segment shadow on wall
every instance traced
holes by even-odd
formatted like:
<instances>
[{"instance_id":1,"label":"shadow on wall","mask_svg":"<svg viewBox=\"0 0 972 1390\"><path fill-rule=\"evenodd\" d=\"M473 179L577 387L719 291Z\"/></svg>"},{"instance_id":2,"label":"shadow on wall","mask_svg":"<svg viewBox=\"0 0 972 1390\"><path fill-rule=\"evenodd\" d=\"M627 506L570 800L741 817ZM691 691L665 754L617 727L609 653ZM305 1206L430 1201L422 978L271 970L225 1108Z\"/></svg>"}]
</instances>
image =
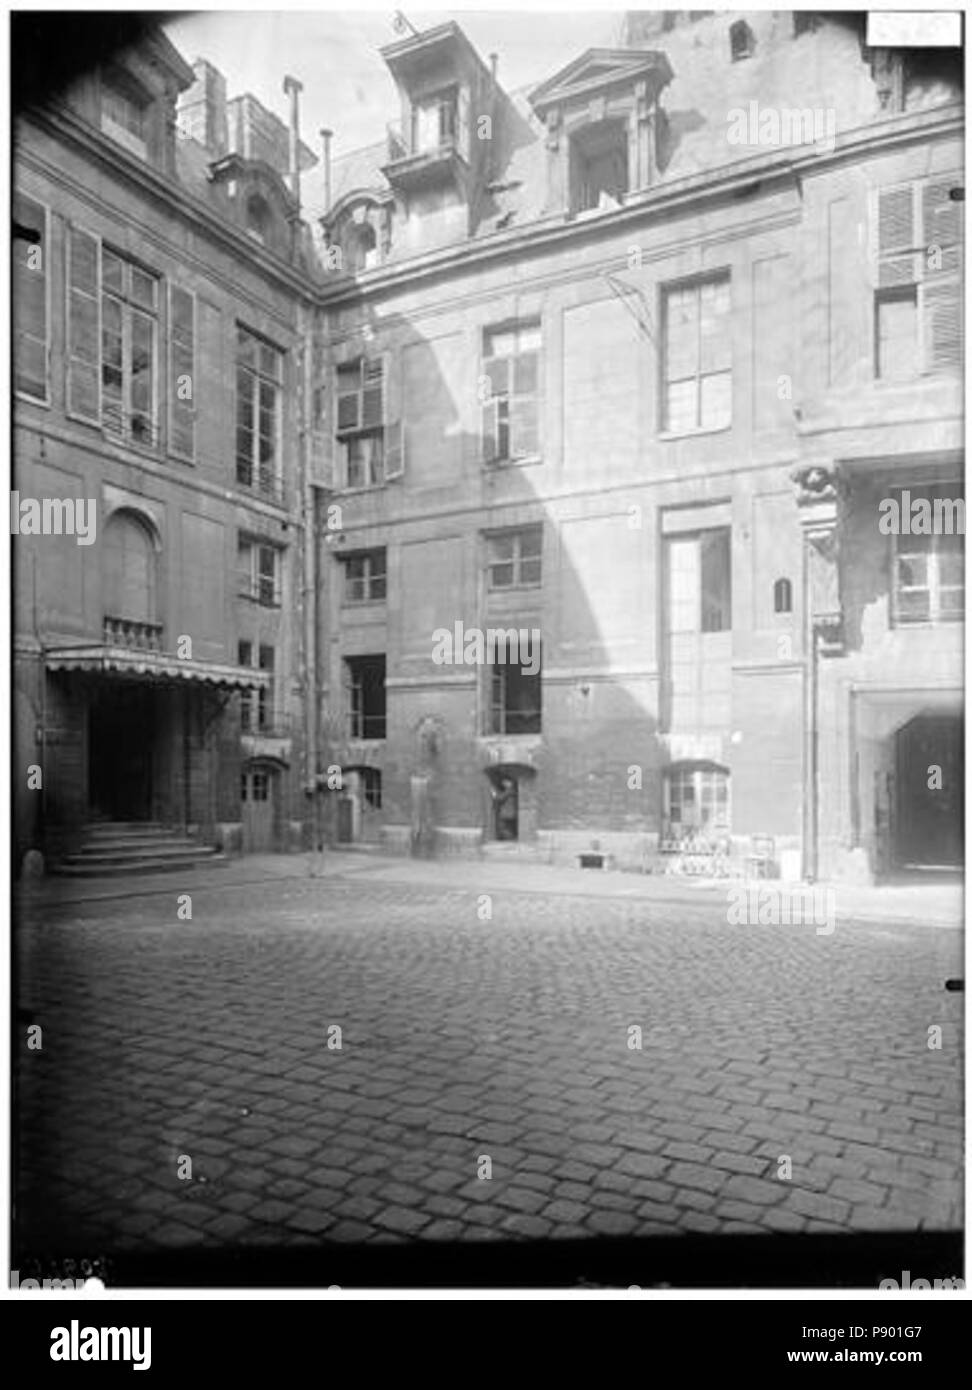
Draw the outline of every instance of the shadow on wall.
<instances>
[{"instance_id":1,"label":"shadow on wall","mask_svg":"<svg viewBox=\"0 0 972 1390\"><path fill-rule=\"evenodd\" d=\"M376 608L339 604L340 642L322 633L324 703L322 764L374 768L381 776L381 843L402 852L467 852L483 842L529 845L574 864L580 851L603 852L606 862L638 868L654 864L663 827L664 775L669 755L659 733L660 558L647 515L642 529L632 527L630 509L645 499L633 489L606 502L590 491L567 504L551 501L564 485L556 461L514 462L507 456L536 433L528 389L537 367L529 325L484 336L482 374L471 323L433 338L403 316L372 314L338 351L338 361L369 350L384 352L391 456L403 440L405 473L376 488L336 494L341 530L322 529L323 592L339 589L342 559L387 539L387 594L382 622ZM384 655L388 674L386 738L354 739L345 719L354 673L346 656ZM542 710L532 717L541 692L510 663L491 663L470 634L493 628L539 635L542 657ZM336 482L345 477L352 444L337 448ZM354 818L336 806L332 797L331 832ZM434 654L444 632L452 648L440 662ZM511 405L506 392L516 378L522 395ZM415 528L400 524L404 515L422 520Z\"/></svg>"}]
</instances>

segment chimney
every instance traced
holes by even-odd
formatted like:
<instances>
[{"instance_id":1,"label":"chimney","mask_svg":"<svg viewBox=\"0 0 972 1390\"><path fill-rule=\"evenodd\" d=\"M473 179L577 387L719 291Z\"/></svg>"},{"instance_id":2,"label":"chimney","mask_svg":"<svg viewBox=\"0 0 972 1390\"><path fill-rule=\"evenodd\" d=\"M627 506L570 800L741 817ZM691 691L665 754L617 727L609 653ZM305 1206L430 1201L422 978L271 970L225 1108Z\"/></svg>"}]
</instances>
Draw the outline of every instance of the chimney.
<instances>
[{"instance_id":1,"label":"chimney","mask_svg":"<svg viewBox=\"0 0 972 1390\"><path fill-rule=\"evenodd\" d=\"M494 52L489 55L490 66L492 83L494 87L497 85L498 59L498 54Z\"/></svg>"},{"instance_id":2,"label":"chimney","mask_svg":"<svg viewBox=\"0 0 972 1390\"><path fill-rule=\"evenodd\" d=\"M289 75L284 78L283 91L290 96L289 147L289 170L288 175L291 192L298 206L300 205L300 145L299 122L299 94L303 89L302 84L295 78Z\"/></svg>"},{"instance_id":3,"label":"chimney","mask_svg":"<svg viewBox=\"0 0 972 1390\"><path fill-rule=\"evenodd\" d=\"M330 212L331 204L331 142L333 135L333 131L323 127L319 132L323 145L324 198L324 214L326 215Z\"/></svg>"}]
</instances>

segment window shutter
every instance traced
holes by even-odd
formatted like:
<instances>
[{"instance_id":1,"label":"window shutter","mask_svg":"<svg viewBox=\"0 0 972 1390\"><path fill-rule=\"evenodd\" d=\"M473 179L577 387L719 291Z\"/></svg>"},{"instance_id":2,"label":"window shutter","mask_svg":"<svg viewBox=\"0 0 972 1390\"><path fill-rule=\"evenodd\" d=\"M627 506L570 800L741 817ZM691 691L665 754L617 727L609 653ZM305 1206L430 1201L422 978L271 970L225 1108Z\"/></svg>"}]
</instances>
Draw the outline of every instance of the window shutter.
<instances>
[{"instance_id":1,"label":"window shutter","mask_svg":"<svg viewBox=\"0 0 972 1390\"><path fill-rule=\"evenodd\" d=\"M195 295L170 283L169 309L170 362L169 367L170 421L169 451L182 458L192 461L195 456L195 383L194 376L195 354Z\"/></svg>"},{"instance_id":2,"label":"window shutter","mask_svg":"<svg viewBox=\"0 0 972 1390\"><path fill-rule=\"evenodd\" d=\"M98 423L100 419L101 393L100 366L101 315L100 258L100 239L73 226L69 235L68 303L68 413L82 419Z\"/></svg>"},{"instance_id":3,"label":"window shutter","mask_svg":"<svg viewBox=\"0 0 972 1390\"><path fill-rule=\"evenodd\" d=\"M15 389L41 400L48 400L48 260L50 256L46 208L22 195L15 194L13 200L13 219L18 228L36 233L38 240L32 243L15 235L13 242L13 267L12 288L14 304L14 333L13 369Z\"/></svg>"},{"instance_id":4,"label":"window shutter","mask_svg":"<svg viewBox=\"0 0 972 1390\"><path fill-rule=\"evenodd\" d=\"M923 241L923 258L921 298L922 335L925 371L961 367L963 329L960 267L962 228L962 204L952 200L948 194L957 177L928 181L922 187L921 198Z\"/></svg>"},{"instance_id":5,"label":"window shutter","mask_svg":"<svg viewBox=\"0 0 972 1390\"><path fill-rule=\"evenodd\" d=\"M386 427L385 459L384 474L386 480L392 480L402 477L405 471L406 455L405 443L406 437L404 418Z\"/></svg>"},{"instance_id":6,"label":"window shutter","mask_svg":"<svg viewBox=\"0 0 972 1390\"><path fill-rule=\"evenodd\" d=\"M359 430L362 425L362 363L345 363L335 371L335 395L338 399L338 435L348 430ZM355 367L355 375L350 374L349 367Z\"/></svg>"},{"instance_id":7,"label":"window shutter","mask_svg":"<svg viewBox=\"0 0 972 1390\"><path fill-rule=\"evenodd\" d=\"M385 423L384 404L384 358L364 362L361 411L361 425L363 429L379 428Z\"/></svg>"},{"instance_id":8,"label":"window shutter","mask_svg":"<svg viewBox=\"0 0 972 1390\"><path fill-rule=\"evenodd\" d=\"M490 466L498 461L499 440L499 401L495 396L482 405L481 438L481 453L483 463Z\"/></svg>"},{"instance_id":9,"label":"window shutter","mask_svg":"<svg viewBox=\"0 0 972 1390\"><path fill-rule=\"evenodd\" d=\"M922 286L922 326L925 370L960 367L962 359L962 304L959 281L955 279L938 282L932 281Z\"/></svg>"},{"instance_id":10,"label":"window shutter","mask_svg":"<svg viewBox=\"0 0 972 1390\"><path fill-rule=\"evenodd\" d=\"M929 247L936 246L944 251L948 248L957 248L961 243L961 216L962 204L951 199L949 195L953 184L960 176L953 179L926 182L922 191L923 244L927 253ZM957 256L950 268L958 270ZM943 257L942 272L947 272L945 262L947 258Z\"/></svg>"},{"instance_id":11,"label":"window shutter","mask_svg":"<svg viewBox=\"0 0 972 1390\"><path fill-rule=\"evenodd\" d=\"M468 88L464 85L459 86L457 96L457 144L460 152L467 161L470 157L470 136L469 123L470 105Z\"/></svg>"},{"instance_id":12,"label":"window shutter","mask_svg":"<svg viewBox=\"0 0 972 1390\"><path fill-rule=\"evenodd\" d=\"M915 220L915 186L911 184L901 187L879 190L877 205L877 241L878 263L877 285L882 288L914 283L918 277L916 270L916 258L919 236Z\"/></svg>"}]
</instances>

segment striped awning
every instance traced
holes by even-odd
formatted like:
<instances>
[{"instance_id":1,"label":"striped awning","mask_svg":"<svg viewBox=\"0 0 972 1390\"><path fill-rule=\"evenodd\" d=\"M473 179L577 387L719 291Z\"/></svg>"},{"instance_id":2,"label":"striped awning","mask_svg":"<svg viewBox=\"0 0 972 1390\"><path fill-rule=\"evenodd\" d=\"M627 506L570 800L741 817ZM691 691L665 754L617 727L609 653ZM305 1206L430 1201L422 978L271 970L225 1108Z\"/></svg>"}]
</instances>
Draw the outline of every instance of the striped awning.
<instances>
[{"instance_id":1,"label":"striped awning","mask_svg":"<svg viewBox=\"0 0 972 1390\"><path fill-rule=\"evenodd\" d=\"M195 659L183 659L169 653L101 644L50 649L45 654L45 668L50 671L75 672L171 685L198 684L229 690L239 690L269 688L271 672L235 665L227 665Z\"/></svg>"}]
</instances>

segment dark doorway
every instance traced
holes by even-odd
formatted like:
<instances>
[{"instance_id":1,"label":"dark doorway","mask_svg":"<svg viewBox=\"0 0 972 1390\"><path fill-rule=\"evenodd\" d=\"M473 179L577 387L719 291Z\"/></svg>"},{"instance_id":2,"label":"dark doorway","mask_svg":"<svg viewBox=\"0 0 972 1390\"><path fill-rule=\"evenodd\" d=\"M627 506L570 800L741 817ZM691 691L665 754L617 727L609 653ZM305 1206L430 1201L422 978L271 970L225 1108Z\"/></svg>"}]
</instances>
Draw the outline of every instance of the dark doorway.
<instances>
[{"instance_id":1,"label":"dark doorway","mask_svg":"<svg viewBox=\"0 0 972 1390\"><path fill-rule=\"evenodd\" d=\"M896 735L896 807L894 842L895 864L900 868L961 868L964 858L964 737L961 717L953 715L919 715L903 726Z\"/></svg>"},{"instance_id":2,"label":"dark doorway","mask_svg":"<svg viewBox=\"0 0 972 1390\"><path fill-rule=\"evenodd\" d=\"M133 821L150 819L152 804L152 752L155 729L155 698L152 689L136 685L127 686L121 683L97 691L92 700L89 711L88 768L89 804L93 813L114 820Z\"/></svg>"},{"instance_id":3,"label":"dark doorway","mask_svg":"<svg viewBox=\"0 0 972 1390\"><path fill-rule=\"evenodd\" d=\"M515 778L507 774L498 778L492 786L494 831L495 837L498 841L516 841L519 837L519 803L518 784Z\"/></svg>"}]
</instances>

